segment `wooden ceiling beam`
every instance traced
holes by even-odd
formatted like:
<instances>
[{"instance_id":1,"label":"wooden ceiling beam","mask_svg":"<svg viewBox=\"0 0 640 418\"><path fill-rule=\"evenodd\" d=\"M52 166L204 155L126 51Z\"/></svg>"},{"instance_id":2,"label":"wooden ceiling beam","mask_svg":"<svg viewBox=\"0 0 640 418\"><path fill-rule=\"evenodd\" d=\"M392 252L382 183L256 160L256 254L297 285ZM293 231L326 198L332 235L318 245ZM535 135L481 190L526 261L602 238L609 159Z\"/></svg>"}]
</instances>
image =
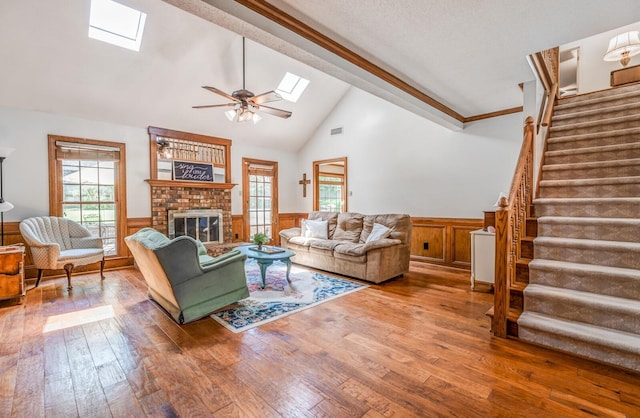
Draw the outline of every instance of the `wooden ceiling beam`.
<instances>
[{"instance_id":1,"label":"wooden ceiling beam","mask_svg":"<svg viewBox=\"0 0 640 418\"><path fill-rule=\"evenodd\" d=\"M364 70L432 107L463 123L466 118L454 110L434 99L422 91L342 45L280 9L263 0L234 0L239 4L278 24Z\"/></svg>"}]
</instances>

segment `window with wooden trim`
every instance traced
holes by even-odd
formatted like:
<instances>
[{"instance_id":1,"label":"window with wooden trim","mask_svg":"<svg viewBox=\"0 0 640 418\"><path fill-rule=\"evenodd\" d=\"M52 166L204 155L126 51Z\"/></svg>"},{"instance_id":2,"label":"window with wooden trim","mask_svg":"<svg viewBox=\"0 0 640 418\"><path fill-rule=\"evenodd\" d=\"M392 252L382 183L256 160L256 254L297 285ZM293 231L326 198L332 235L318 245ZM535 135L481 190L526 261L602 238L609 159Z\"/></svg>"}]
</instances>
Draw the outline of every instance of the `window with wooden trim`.
<instances>
[{"instance_id":1,"label":"window with wooden trim","mask_svg":"<svg viewBox=\"0 0 640 418\"><path fill-rule=\"evenodd\" d=\"M347 212L347 157L331 159L313 162L314 184L314 193L313 210L335 212Z\"/></svg>"},{"instance_id":2,"label":"window with wooden trim","mask_svg":"<svg viewBox=\"0 0 640 418\"><path fill-rule=\"evenodd\" d=\"M94 235L102 238L106 256L124 256L126 252L123 239L126 234L126 206L125 145L120 143L50 135L49 140L50 213L53 216L65 217L82 224Z\"/></svg>"}]
</instances>

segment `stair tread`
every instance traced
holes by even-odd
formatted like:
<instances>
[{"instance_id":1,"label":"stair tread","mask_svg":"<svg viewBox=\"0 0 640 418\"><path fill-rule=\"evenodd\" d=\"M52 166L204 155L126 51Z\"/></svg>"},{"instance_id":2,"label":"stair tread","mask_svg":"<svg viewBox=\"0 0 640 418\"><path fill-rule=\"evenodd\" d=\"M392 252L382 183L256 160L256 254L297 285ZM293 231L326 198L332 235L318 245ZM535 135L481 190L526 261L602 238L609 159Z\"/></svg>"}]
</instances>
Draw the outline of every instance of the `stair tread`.
<instances>
[{"instance_id":1,"label":"stair tread","mask_svg":"<svg viewBox=\"0 0 640 418\"><path fill-rule=\"evenodd\" d=\"M606 224L604 225L618 224L621 226L640 226L640 219L636 218L617 218L595 217L582 217L545 216L538 218L538 224L567 224L590 225Z\"/></svg>"},{"instance_id":2,"label":"stair tread","mask_svg":"<svg viewBox=\"0 0 640 418\"><path fill-rule=\"evenodd\" d=\"M599 274L605 274L640 280L640 270L628 268L587 264L569 262L565 261L544 259L536 258L529 263L529 269L550 267L557 269L578 271Z\"/></svg>"},{"instance_id":3,"label":"stair tread","mask_svg":"<svg viewBox=\"0 0 640 418\"><path fill-rule=\"evenodd\" d=\"M527 296L542 295L553 298L560 298L579 302L583 304L605 307L613 311L626 312L624 311L640 313L640 300L616 296L607 295L573 289L556 287L539 284L529 284L524 292Z\"/></svg>"},{"instance_id":4,"label":"stair tread","mask_svg":"<svg viewBox=\"0 0 640 418\"><path fill-rule=\"evenodd\" d=\"M577 122L558 126L551 126L550 132L554 132L581 128L596 127L601 125L608 124L622 123L635 120L640 120L640 115L626 115L622 116L619 116L607 118L603 118L598 120Z\"/></svg>"},{"instance_id":5,"label":"stair tread","mask_svg":"<svg viewBox=\"0 0 640 418\"><path fill-rule=\"evenodd\" d=\"M597 146L591 147L577 148L566 150L562 150L546 151L544 156L554 156L571 155L589 153L599 153L609 151L615 151L633 149L640 148L640 142L631 142L633 143L628 143L609 145Z\"/></svg>"},{"instance_id":6,"label":"stair tread","mask_svg":"<svg viewBox=\"0 0 640 418\"><path fill-rule=\"evenodd\" d=\"M596 247L600 249L606 248L613 249L624 249L636 251L640 251L640 243L619 241L612 241L588 239L557 237L548 237L537 237L534 241L535 245L546 244L565 244L572 247L591 248Z\"/></svg>"},{"instance_id":7,"label":"stair tread","mask_svg":"<svg viewBox=\"0 0 640 418\"><path fill-rule=\"evenodd\" d=\"M640 197L618 197L600 198L596 198L572 197L574 198L567 197L562 198L540 198L534 199L533 203L536 205L548 204L550 203L561 204L578 203L582 204L591 203L600 203L604 204L609 203L636 203L640 204Z\"/></svg>"},{"instance_id":8,"label":"stair tread","mask_svg":"<svg viewBox=\"0 0 640 418\"><path fill-rule=\"evenodd\" d=\"M539 313L524 311L518 320L519 327L532 328L567 336L580 340L590 342L602 346L610 346L627 351L640 354L640 335L626 332L573 321L560 319Z\"/></svg>"},{"instance_id":9,"label":"stair tread","mask_svg":"<svg viewBox=\"0 0 640 418\"><path fill-rule=\"evenodd\" d=\"M578 95L559 99L558 103L555 107L556 110L563 110L579 106L595 104L638 96L640 96L640 90L633 90L620 93L613 93L602 97L586 98L590 95L601 93L601 91Z\"/></svg>"},{"instance_id":10,"label":"stair tread","mask_svg":"<svg viewBox=\"0 0 640 418\"><path fill-rule=\"evenodd\" d=\"M600 115L604 113L615 112L627 110L632 108L636 108L640 107L640 101L635 103L620 104L594 109L582 110L575 112L556 115L552 116L552 121L562 121L567 119L590 116L595 115Z\"/></svg>"},{"instance_id":11,"label":"stair tread","mask_svg":"<svg viewBox=\"0 0 640 418\"><path fill-rule=\"evenodd\" d=\"M611 177L593 178L577 179L555 180L541 180L539 183L541 187L544 186L550 187L557 186L569 186L592 185L617 184L629 184L640 183L640 176L621 176L619 177Z\"/></svg>"},{"instance_id":12,"label":"stair tread","mask_svg":"<svg viewBox=\"0 0 640 418\"><path fill-rule=\"evenodd\" d=\"M602 161L581 162L575 163L545 164L542 168L543 171L555 171L585 169L592 168L615 167L620 167L636 165L640 165L640 158L633 158L629 159L606 160Z\"/></svg>"},{"instance_id":13,"label":"stair tread","mask_svg":"<svg viewBox=\"0 0 640 418\"><path fill-rule=\"evenodd\" d=\"M573 141L580 140L592 139L602 137L611 137L629 135L634 135L640 133L640 128L636 127L632 128L626 128L611 130L612 131L600 132L584 133L569 135L564 135L552 136L548 138L547 143L557 143Z\"/></svg>"}]
</instances>

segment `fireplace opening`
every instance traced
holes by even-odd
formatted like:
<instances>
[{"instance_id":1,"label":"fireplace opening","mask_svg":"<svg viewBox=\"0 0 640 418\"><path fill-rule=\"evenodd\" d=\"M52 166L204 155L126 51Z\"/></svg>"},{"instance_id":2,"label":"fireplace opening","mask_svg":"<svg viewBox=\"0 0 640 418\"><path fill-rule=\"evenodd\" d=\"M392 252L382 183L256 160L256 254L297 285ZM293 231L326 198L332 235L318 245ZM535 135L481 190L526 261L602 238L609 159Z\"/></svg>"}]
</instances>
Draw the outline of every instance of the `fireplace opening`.
<instances>
[{"instance_id":1,"label":"fireplace opening","mask_svg":"<svg viewBox=\"0 0 640 418\"><path fill-rule=\"evenodd\" d=\"M170 210L168 213L168 222L169 236L171 239L181 236L189 236L204 243L219 244L223 244L222 223L223 216L221 210L199 210L177 211Z\"/></svg>"}]
</instances>

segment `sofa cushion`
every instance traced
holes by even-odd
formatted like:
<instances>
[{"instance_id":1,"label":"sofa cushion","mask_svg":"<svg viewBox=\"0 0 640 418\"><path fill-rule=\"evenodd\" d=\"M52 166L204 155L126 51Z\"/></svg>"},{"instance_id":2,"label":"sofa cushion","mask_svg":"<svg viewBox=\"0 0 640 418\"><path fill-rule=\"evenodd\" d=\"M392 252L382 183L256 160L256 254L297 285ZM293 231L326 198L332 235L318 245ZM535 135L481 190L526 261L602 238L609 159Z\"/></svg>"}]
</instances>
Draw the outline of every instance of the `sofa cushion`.
<instances>
[{"instance_id":1,"label":"sofa cushion","mask_svg":"<svg viewBox=\"0 0 640 418\"><path fill-rule=\"evenodd\" d=\"M332 240L337 224L338 212L313 211L309 213L308 219L313 220L326 220L328 223L328 238Z\"/></svg>"},{"instance_id":2,"label":"sofa cushion","mask_svg":"<svg viewBox=\"0 0 640 418\"><path fill-rule=\"evenodd\" d=\"M351 261L362 263L366 263L366 253L365 244L358 243L344 242L346 243L341 243L334 248L334 257L340 259L345 259Z\"/></svg>"},{"instance_id":3,"label":"sofa cushion","mask_svg":"<svg viewBox=\"0 0 640 418\"><path fill-rule=\"evenodd\" d=\"M332 240L314 240L309 243L310 248L323 249L329 250L333 251L335 247L339 245L344 242Z\"/></svg>"},{"instance_id":4,"label":"sofa cushion","mask_svg":"<svg viewBox=\"0 0 640 418\"><path fill-rule=\"evenodd\" d=\"M305 237L312 238L328 239L328 221L322 220L316 220L304 219L300 222L302 223L301 232L301 236Z\"/></svg>"},{"instance_id":5,"label":"sofa cushion","mask_svg":"<svg viewBox=\"0 0 640 418\"><path fill-rule=\"evenodd\" d=\"M411 228L412 226L410 216L405 214L382 214L380 215L365 215L363 221L363 227L359 242L365 243L369 235L373 229L374 224L377 223L392 229L389 238L398 239L404 244L409 244Z\"/></svg>"},{"instance_id":6,"label":"sofa cushion","mask_svg":"<svg viewBox=\"0 0 640 418\"><path fill-rule=\"evenodd\" d=\"M339 214L337 218L337 227L332 239L340 241L346 241L354 243L358 243L362 232L364 215L356 213L345 212Z\"/></svg>"},{"instance_id":7,"label":"sofa cushion","mask_svg":"<svg viewBox=\"0 0 640 418\"><path fill-rule=\"evenodd\" d=\"M309 252L312 253L324 255L329 257L333 257L333 251L335 247L341 244L341 241L327 240L315 240L310 243L309 248Z\"/></svg>"},{"instance_id":8,"label":"sofa cushion","mask_svg":"<svg viewBox=\"0 0 640 418\"><path fill-rule=\"evenodd\" d=\"M289 249L295 252L308 252L310 244L315 241L323 241L317 238L308 238L299 236L291 238L288 242L288 249Z\"/></svg>"}]
</instances>

